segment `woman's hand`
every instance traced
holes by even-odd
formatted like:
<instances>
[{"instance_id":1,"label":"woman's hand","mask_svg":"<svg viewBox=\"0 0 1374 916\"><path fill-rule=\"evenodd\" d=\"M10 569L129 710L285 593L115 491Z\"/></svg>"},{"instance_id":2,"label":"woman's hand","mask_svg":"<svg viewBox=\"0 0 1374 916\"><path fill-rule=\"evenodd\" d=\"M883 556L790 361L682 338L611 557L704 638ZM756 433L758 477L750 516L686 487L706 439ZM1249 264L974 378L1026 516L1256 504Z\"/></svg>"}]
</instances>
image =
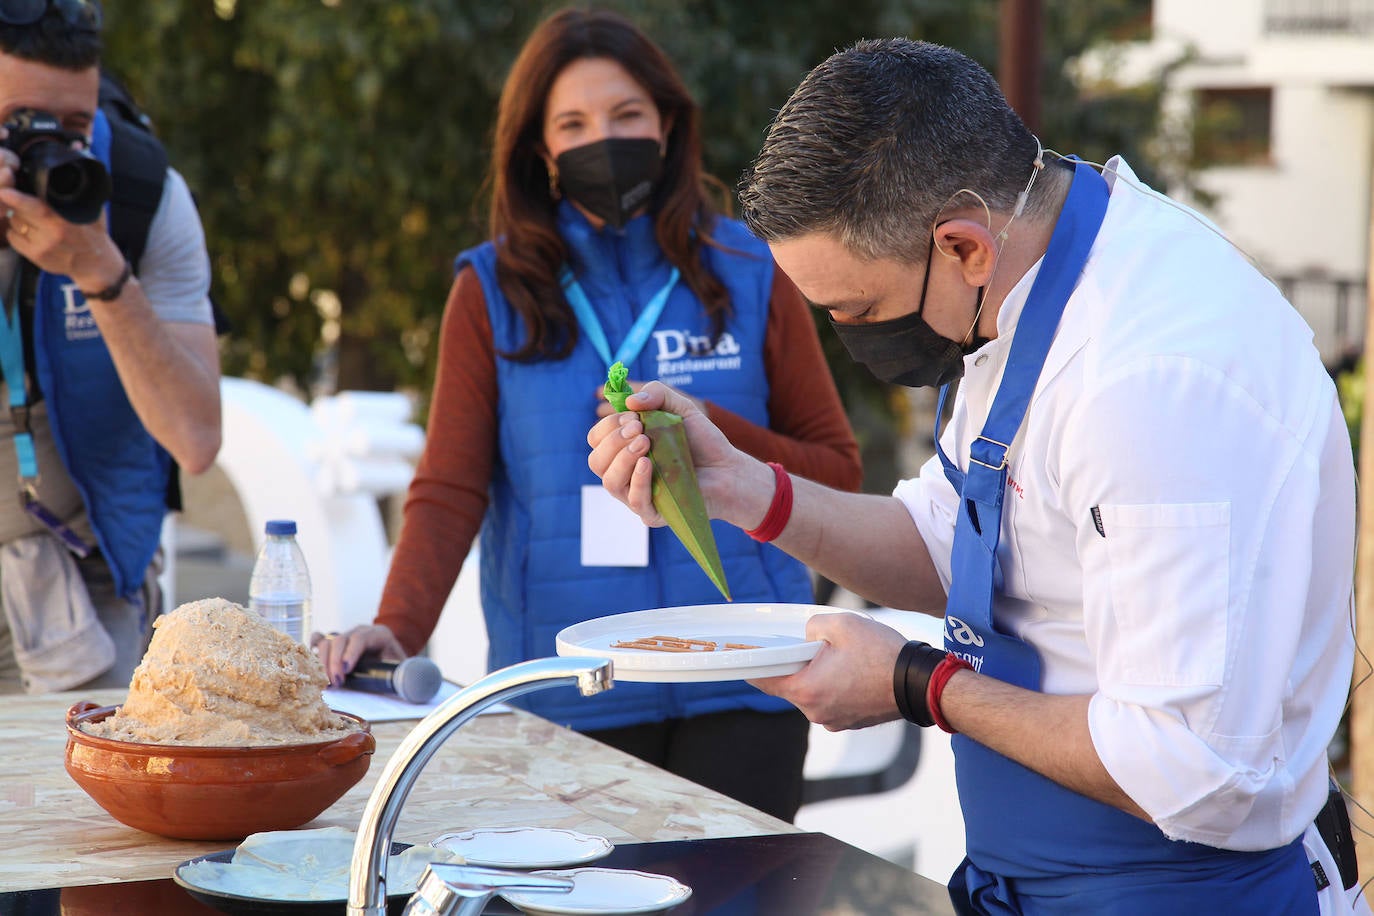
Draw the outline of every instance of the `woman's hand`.
<instances>
[{"instance_id":1,"label":"woman's hand","mask_svg":"<svg viewBox=\"0 0 1374 916\"><path fill-rule=\"evenodd\" d=\"M388 627L381 625L359 625L344 634L333 633L323 634L316 632L311 634L310 645L320 658L331 686L336 687L343 685L345 676L352 671L361 657L366 654L374 654L387 661L401 661L409 656Z\"/></svg>"}]
</instances>

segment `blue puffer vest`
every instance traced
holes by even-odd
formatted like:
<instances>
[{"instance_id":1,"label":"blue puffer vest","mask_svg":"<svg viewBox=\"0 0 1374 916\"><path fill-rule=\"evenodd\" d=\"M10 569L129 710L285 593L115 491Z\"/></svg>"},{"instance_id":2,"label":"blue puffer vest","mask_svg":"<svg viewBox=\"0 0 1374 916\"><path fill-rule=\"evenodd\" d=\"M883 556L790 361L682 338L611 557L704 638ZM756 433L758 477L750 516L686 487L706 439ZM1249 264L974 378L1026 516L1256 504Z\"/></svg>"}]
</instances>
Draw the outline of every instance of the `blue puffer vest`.
<instances>
[{"instance_id":1,"label":"blue puffer vest","mask_svg":"<svg viewBox=\"0 0 1374 916\"><path fill-rule=\"evenodd\" d=\"M113 362L86 301L68 277L42 273L37 282L34 315L35 374L46 403L56 447L83 500L100 549L111 570L118 594L131 597L142 586L145 572L159 544L172 457L146 431L125 394ZM97 112L91 151L109 168L110 129L103 112Z\"/></svg>"},{"instance_id":2,"label":"blue puffer vest","mask_svg":"<svg viewBox=\"0 0 1374 916\"><path fill-rule=\"evenodd\" d=\"M499 443L481 539L481 594L490 642L488 662L491 669L555 653L555 636L564 627L587 619L649 608L721 603L720 594L667 527L651 530L649 567L583 567L580 562L581 487L601 483L587 466L586 432L596 421L596 388L605 381L606 365L583 333L569 359L522 364L497 356ZM767 425L768 382L763 362L764 340L774 267L767 248L736 222L720 220L713 235L728 251L705 248L706 264L728 289L734 312L715 350L708 353L710 327L698 300L684 281L675 285L653 335L629 368L632 381L660 378L697 397L707 399L758 424ZM566 201L559 210L559 230L570 248L572 269L597 312L613 351L623 341L640 309L667 281L671 267L655 241L651 217L637 217L622 230L596 230ZM675 685L620 683L608 693L585 699L572 690L543 691L524 698L522 705L548 719L581 730L610 728L736 709L782 711L792 707L741 682ZM712 526L735 601L811 603L813 591L806 567L773 547L756 543L737 528L716 521ZM496 279L494 246L489 242L457 257L456 269L473 266L482 284L498 353L514 351L525 337L524 325L503 297Z\"/></svg>"}]
</instances>

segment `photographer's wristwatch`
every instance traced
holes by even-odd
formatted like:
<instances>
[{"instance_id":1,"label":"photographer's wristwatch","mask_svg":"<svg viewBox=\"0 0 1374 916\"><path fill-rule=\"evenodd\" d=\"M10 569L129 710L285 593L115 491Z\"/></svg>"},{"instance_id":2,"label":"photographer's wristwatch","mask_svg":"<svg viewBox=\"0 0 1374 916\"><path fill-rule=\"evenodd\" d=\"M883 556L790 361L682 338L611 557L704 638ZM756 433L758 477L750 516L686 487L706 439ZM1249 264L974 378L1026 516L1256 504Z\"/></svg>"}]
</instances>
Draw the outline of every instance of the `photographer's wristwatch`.
<instances>
[{"instance_id":1,"label":"photographer's wristwatch","mask_svg":"<svg viewBox=\"0 0 1374 916\"><path fill-rule=\"evenodd\" d=\"M81 290L83 297L88 300L112 301L118 298L121 294L125 285L132 275L132 267L129 261L125 258L123 269L118 279L111 285L97 292L89 292Z\"/></svg>"}]
</instances>

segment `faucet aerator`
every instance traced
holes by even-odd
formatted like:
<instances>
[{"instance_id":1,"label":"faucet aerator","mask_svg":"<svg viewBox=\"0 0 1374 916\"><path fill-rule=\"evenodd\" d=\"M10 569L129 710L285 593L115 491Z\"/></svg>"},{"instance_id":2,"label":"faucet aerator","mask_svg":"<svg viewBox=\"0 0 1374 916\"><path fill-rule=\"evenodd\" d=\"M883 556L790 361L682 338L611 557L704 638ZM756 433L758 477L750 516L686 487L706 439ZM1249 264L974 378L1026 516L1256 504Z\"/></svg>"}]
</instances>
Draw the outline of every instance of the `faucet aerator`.
<instances>
[{"instance_id":1,"label":"faucet aerator","mask_svg":"<svg viewBox=\"0 0 1374 916\"><path fill-rule=\"evenodd\" d=\"M591 696L611 689L614 685L612 663L608 660L605 667L586 672L578 676L578 688L583 696Z\"/></svg>"}]
</instances>

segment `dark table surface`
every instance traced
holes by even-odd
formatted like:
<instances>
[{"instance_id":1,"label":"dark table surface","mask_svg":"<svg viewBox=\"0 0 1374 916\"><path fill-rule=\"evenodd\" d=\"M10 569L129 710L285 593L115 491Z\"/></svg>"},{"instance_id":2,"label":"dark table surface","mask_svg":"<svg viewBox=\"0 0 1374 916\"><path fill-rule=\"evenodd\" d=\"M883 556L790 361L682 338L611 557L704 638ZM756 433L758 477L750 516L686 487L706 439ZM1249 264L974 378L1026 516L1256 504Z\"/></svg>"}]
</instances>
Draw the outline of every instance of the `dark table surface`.
<instances>
[{"instance_id":1,"label":"dark table surface","mask_svg":"<svg viewBox=\"0 0 1374 916\"><path fill-rule=\"evenodd\" d=\"M821 833L799 833L620 845L597 865L635 869L672 876L692 888L692 897L668 912L672 916L933 916L954 913L944 886ZM0 916L201 916L218 912L194 899L170 879L0 893ZM484 911L493 915L519 913L498 899ZM266 909L236 910L230 905L225 912L266 913Z\"/></svg>"}]
</instances>

